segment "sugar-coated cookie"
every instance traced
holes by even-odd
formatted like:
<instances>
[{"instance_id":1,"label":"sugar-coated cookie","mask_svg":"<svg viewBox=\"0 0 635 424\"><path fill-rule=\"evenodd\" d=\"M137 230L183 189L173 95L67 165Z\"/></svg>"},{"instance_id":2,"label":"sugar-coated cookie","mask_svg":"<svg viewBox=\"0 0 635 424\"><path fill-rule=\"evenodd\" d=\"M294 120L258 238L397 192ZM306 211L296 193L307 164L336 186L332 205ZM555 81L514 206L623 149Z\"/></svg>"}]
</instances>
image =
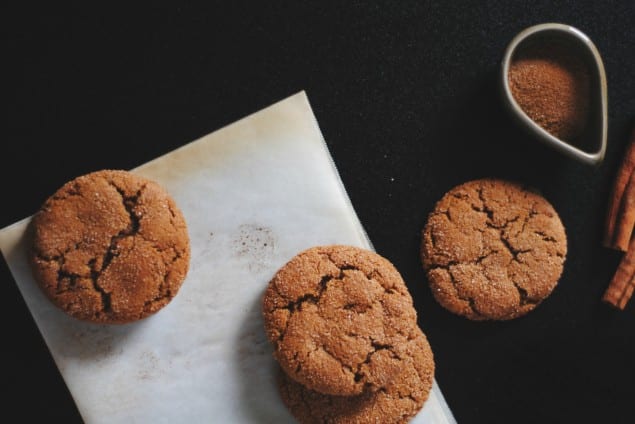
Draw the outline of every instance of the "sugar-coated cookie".
<instances>
[{"instance_id":1,"label":"sugar-coated cookie","mask_svg":"<svg viewBox=\"0 0 635 424\"><path fill-rule=\"evenodd\" d=\"M450 190L437 203L430 215L422 232L421 257L433 295L442 306L452 312L474 320L506 320L521 316L532 310L552 293L562 273L567 251L567 240L564 227L554 208L544 197L515 183L498 179L481 179L464 183Z\"/></svg>"},{"instance_id":2,"label":"sugar-coated cookie","mask_svg":"<svg viewBox=\"0 0 635 424\"><path fill-rule=\"evenodd\" d=\"M310 390L280 372L279 389L282 400L295 418L302 424L354 424L371 423L394 424L407 422L421 409L428 397L433 383L434 373L434 358L430 347L424 334L419 329L413 339L402 345L397 353L403 364L393 380L380 390L373 392L368 392L355 396L340 396L326 395Z\"/></svg>"},{"instance_id":3,"label":"sugar-coated cookie","mask_svg":"<svg viewBox=\"0 0 635 424\"><path fill-rule=\"evenodd\" d=\"M366 391L372 392L386 386L404 363L395 353L399 346L409 340L418 329L412 299L399 273L389 261L374 252L350 246L319 246L299 253L278 271L268 285L263 300L263 311L266 333L274 348L274 355L283 369L292 379L314 391L332 395L356 395Z\"/></svg>"},{"instance_id":4,"label":"sugar-coated cookie","mask_svg":"<svg viewBox=\"0 0 635 424\"><path fill-rule=\"evenodd\" d=\"M44 292L57 306L75 318L96 323L128 323L151 315L169 303L179 290L188 270L190 254L189 238L184 217L172 198L159 184L126 171L104 170L81 176L67 183L47 200L32 219L33 240L30 257L33 273Z\"/></svg>"}]
</instances>

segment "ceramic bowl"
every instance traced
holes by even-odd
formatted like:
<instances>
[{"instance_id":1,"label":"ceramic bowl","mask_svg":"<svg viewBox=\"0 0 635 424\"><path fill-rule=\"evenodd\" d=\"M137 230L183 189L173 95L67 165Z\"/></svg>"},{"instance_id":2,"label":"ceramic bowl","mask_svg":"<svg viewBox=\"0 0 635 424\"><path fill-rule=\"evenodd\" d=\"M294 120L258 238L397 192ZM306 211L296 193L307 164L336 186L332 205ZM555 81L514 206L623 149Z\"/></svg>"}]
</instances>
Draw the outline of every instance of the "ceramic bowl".
<instances>
[{"instance_id":1,"label":"ceramic bowl","mask_svg":"<svg viewBox=\"0 0 635 424\"><path fill-rule=\"evenodd\" d=\"M500 81L503 101L507 109L519 124L540 141L545 143L573 159L587 164L598 165L604 158L607 142L607 85L605 72L602 60L597 48L589 38L579 30L571 26L557 23L546 23L529 27L517 34L507 46L501 65L501 72ZM588 120L580 143L573 144L556 137L544 129L531 119L521 108L514 98L511 91L508 76L510 66L515 54L530 43L534 46L540 43L547 43L554 42L566 43L568 49L575 55L581 59L588 68L590 80L590 93Z\"/></svg>"}]
</instances>

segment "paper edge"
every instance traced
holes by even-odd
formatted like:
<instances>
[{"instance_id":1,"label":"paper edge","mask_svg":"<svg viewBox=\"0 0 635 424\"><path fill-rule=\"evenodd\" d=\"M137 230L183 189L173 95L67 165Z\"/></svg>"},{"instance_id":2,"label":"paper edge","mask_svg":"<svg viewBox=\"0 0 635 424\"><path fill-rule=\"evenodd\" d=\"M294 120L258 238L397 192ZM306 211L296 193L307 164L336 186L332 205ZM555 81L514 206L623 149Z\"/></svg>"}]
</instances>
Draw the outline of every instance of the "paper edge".
<instances>
[{"instance_id":1,"label":"paper edge","mask_svg":"<svg viewBox=\"0 0 635 424\"><path fill-rule=\"evenodd\" d=\"M301 95L301 97L310 111L313 124L320 137L322 147L324 150L333 170L338 183L338 187L345 200L347 208L354 218L356 229L371 250L375 251L375 249L353 206L352 202L349 197L336 165L327 144L307 95L305 91L301 91L295 95Z\"/></svg>"},{"instance_id":2,"label":"paper edge","mask_svg":"<svg viewBox=\"0 0 635 424\"><path fill-rule=\"evenodd\" d=\"M255 111L248 114L236 120L222 126L186 143L150 160L136 166L130 169L132 173L144 167L149 166L169 155L190 148L194 144L212 135L242 122L253 117L253 116L261 113L273 108L286 101L290 100L295 97L303 96L307 102L305 91L302 90ZM314 113L312 114L314 121L315 119ZM322 136L321 131L319 136Z\"/></svg>"}]
</instances>

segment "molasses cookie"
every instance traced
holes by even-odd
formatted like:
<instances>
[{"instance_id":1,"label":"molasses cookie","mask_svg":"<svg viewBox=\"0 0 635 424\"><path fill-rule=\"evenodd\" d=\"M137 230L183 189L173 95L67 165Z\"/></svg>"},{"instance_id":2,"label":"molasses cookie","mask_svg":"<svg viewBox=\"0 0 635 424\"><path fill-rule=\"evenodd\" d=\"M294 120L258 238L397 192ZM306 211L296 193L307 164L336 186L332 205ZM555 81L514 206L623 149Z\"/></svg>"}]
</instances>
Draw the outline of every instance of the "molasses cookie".
<instances>
[{"instance_id":1,"label":"molasses cookie","mask_svg":"<svg viewBox=\"0 0 635 424\"><path fill-rule=\"evenodd\" d=\"M429 216L422 234L421 255L433 295L440 304L450 311L474 320L506 320L521 316L532 310L553 291L561 275L567 251L567 240L562 222L552 206L545 198L512 182L494 179L482 179L465 183L454 188L444 195Z\"/></svg>"},{"instance_id":2,"label":"molasses cookie","mask_svg":"<svg viewBox=\"0 0 635 424\"><path fill-rule=\"evenodd\" d=\"M285 372L293 379L311 390L330 395L356 395L366 391L374 391L386 386L403 365L403 361L396 353L397 348L411 338L417 329L416 316L411 297L399 273L389 261L374 253L360 248L344 246L313 247L297 255L278 271L267 287L263 301L263 311L266 333L274 348L274 355Z\"/></svg>"},{"instance_id":3,"label":"molasses cookie","mask_svg":"<svg viewBox=\"0 0 635 424\"><path fill-rule=\"evenodd\" d=\"M368 392L355 396L338 396L326 395L310 390L288 377L281 372L279 378L279 389L282 400L295 418L302 424L319 423L343 424L348 423L405 423L419 411L427 399L433 383L434 371L434 362L432 352L426 338L421 331L417 331L415 338L406 343L398 354L403 364L396 376L387 386L375 392Z\"/></svg>"},{"instance_id":4,"label":"molasses cookie","mask_svg":"<svg viewBox=\"0 0 635 424\"><path fill-rule=\"evenodd\" d=\"M187 273L190 255L189 240L184 217L169 194L156 183L126 171L104 170L78 177L67 183L48 199L31 222L34 235L30 258L34 276L47 296L66 313L76 318L97 323L125 323L141 319L163 308L177 293Z\"/></svg>"}]
</instances>

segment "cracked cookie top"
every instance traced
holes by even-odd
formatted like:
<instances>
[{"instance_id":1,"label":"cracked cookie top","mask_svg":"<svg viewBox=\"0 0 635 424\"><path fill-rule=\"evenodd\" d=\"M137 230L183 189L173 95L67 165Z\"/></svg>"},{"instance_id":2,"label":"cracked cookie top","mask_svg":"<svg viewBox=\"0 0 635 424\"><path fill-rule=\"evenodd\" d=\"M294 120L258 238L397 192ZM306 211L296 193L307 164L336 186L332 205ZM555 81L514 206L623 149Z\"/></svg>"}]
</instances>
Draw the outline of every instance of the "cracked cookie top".
<instances>
[{"instance_id":1,"label":"cracked cookie top","mask_svg":"<svg viewBox=\"0 0 635 424\"><path fill-rule=\"evenodd\" d=\"M160 310L176 295L187 273L190 254L189 239L183 215L167 192L156 183L126 171L104 170L81 176L67 183L47 200L32 219L33 240L30 259L34 276L47 296L60 308L75 318L96 323L118 324L136 321Z\"/></svg>"},{"instance_id":2,"label":"cracked cookie top","mask_svg":"<svg viewBox=\"0 0 635 424\"><path fill-rule=\"evenodd\" d=\"M567 251L567 241L564 227L558 215L550 203L543 197L515 183L496 179L482 179L465 183L454 188L444 195L430 214L422 234L421 257L433 295L440 304L450 311L474 320L504 320L519 317L532 310L553 291L561 275Z\"/></svg>"},{"instance_id":3,"label":"cracked cookie top","mask_svg":"<svg viewBox=\"0 0 635 424\"><path fill-rule=\"evenodd\" d=\"M355 395L366 391L373 392L387 385L404 363L398 352L404 343L415 337L418 328L412 299L399 273L389 261L370 251L348 246L322 246L309 249L297 255L279 270L268 285L263 298L263 312L267 336L274 346L274 355L285 372L293 379L311 390L330 395Z\"/></svg>"},{"instance_id":4,"label":"cracked cookie top","mask_svg":"<svg viewBox=\"0 0 635 424\"><path fill-rule=\"evenodd\" d=\"M330 423L334 424L357 423L371 423L394 424L408 422L422 407L429 395L433 383L434 373L434 358L429 344L422 331L418 330L416 336L403 345L399 353L403 364L394 379L383 388L374 392L366 392L356 396L335 396L322 394L308 389L282 373L279 376L278 386L282 400L297 420L304 424L313 424Z\"/></svg>"}]
</instances>

